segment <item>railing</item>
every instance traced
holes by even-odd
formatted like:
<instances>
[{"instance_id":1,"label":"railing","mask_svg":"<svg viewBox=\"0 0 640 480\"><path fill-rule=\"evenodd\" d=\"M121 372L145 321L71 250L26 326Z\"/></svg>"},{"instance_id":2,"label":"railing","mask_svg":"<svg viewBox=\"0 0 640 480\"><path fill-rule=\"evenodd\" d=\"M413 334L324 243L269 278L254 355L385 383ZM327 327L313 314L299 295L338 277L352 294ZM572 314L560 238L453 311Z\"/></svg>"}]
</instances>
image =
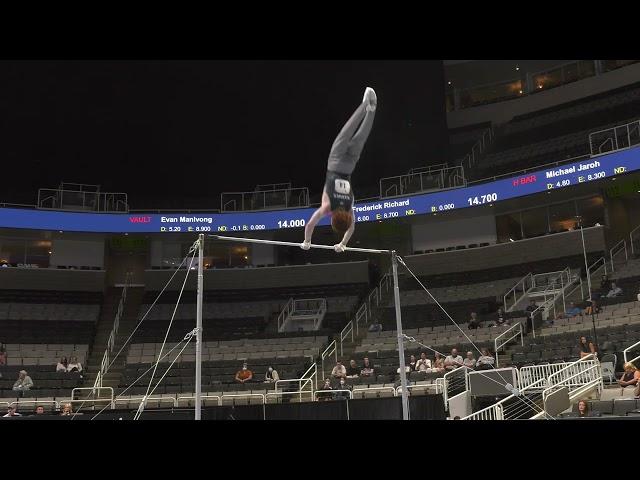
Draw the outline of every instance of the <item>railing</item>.
<instances>
[{"instance_id":1,"label":"railing","mask_svg":"<svg viewBox=\"0 0 640 480\"><path fill-rule=\"evenodd\" d=\"M533 284L533 273L529 273L516 283L503 297L503 303L505 311L509 312L526 296L527 292ZM520 297L518 295L521 290Z\"/></svg>"},{"instance_id":2,"label":"railing","mask_svg":"<svg viewBox=\"0 0 640 480\"><path fill-rule=\"evenodd\" d=\"M593 278L600 270L604 268L604 274L607 275L607 262L605 257L601 257L588 267L587 273L591 287L594 283Z\"/></svg>"},{"instance_id":3,"label":"railing","mask_svg":"<svg viewBox=\"0 0 640 480\"><path fill-rule=\"evenodd\" d=\"M326 348L321 355L321 364L322 380L326 379L325 372L325 359L331 355L335 355L335 361L337 362L338 358L337 351L337 344L334 339Z\"/></svg>"},{"instance_id":4,"label":"railing","mask_svg":"<svg viewBox=\"0 0 640 480\"><path fill-rule=\"evenodd\" d=\"M519 388L528 388L533 384L537 384L539 389L542 390L548 386L547 379L552 375L566 368L570 363L565 362L561 363L537 365L521 367L519 370Z\"/></svg>"},{"instance_id":5,"label":"railing","mask_svg":"<svg viewBox=\"0 0 640 480\"><path fill-rule=\"evenodd\" d=\"M181 403L187 402L187 407L189 407L188 403L195 401L196 397L194 396L179 396L176 398L175 407L185 407ZM221 396L217 395L206 395L202 394L200 398L201 398L201 404L202 406L206 405L206 401L212 399L216 399L217 406L221 406Z\"/></svg>"},{"instance_id":6,"label":"railing","mask_svg":"<svg viewBox=\"0 0 640 480\"><path fill-rule=\"evenodd\" d=\"M223 394L220 399L220 405L223 406L225 405L225 400L230 399L231 401L231 405L235 405L235 400L241 398L248 398L250 403L250 398L255 398L261 400L260 403L264 405L266 402L266 394L250 393L246 393L244 394Z\"/></svg>"},{"instance_id":7,"label":"railing","mask_svg":"<svg viewBox=\"0 0 640 480\"><path fill-rule=\"evenodd\" d=\"M68 402L63 402L72 404L79 403L82 407L86 404L93 405L97 403L103 404L108 402L113 409L114 401L114 391L112 387L77 387L72 389L71 398ZM76 394L81 392L90 392L89 396L82 398L76 398ZM110 394L106 397L101 397L102 391L106 391Z\"/></svg>"},{"instance_id":8,"label":"railing","mask_svg":"<svg viewBox=\"0 0 640 480\"><path fill-rule=\"evenodd\" d=\"M360 393L361 391L364 395L364 392L391 392L393 397L397 396L397 392L395 387L390 386L385 386L381 387L372 387L366 388L354 387L352 391L352 396Z\"/></svg>"},{"instance_id":9,"label":"railing","mask_svg":"<svg viewBox=\"0 0 640 480\"><path fill-rule=\"evenodd\" d=\"M494 350L496 357L496 368L499 364L498 356L498 352L505 346L514 339L520 336L521 345L524 345L523 338L523 333L522 324L518 322L499 335L494 339Z\"/></svg>"},{"instance_id":10,"label":"railing","mask_svg":"<svg viewBox=\"0 0 640 480\"><path fill-rule=\"evenodd\" d=\"M562 387L567 387L569 391L569 399L573 400L585 393L593 387L597 385L601 389L603 388L601 366L597 358L596 354L589 354L581 359L568 365L564 368L554 373L547 378L548 387L543 392L543 402L552 393Z\"/></svg>"},{"instance_id":11,"label":"railing","mask_svg":"<svg viewBox=\"0 0 640 480\"><path fill-rule=\"evenodd\" d=\"M639 350L640 348L640 341L639 341L634 344L624 349L623 352L624 363L630 362L635 364L636 360L640 360L640 355L633 358L634 359L628 360L628 353L634 350Z\"/></svg>"},{"instance_id":12,"label":"railing","mask_svg":"<svg viewBox=\"0 0 640 480\"><path fill-rule=\"evenodd\" d=\"M622 253L624 253L624 258L625 256L624 262L628 261L628 255L626 243L626 240L621 240L612 247L609 252L610 255L611 267L613 273L615 270L615 264L614 259Z\"/></svg>"},{"instance_id":13,"label":"railing","mask_svg":"<svg viewBox=\"0 0 640 480\"><path fill-rule=\"evenodd\" d=\"M281 332L286 322L286 321L293 311L294 304L294 300L291 296L287 302L280 313L278 317L277 323L278 331Z\"/></svg>"},{"instance_id":14,"label":"railing","mask_svg":"<svg viewBox=\"0 0 640 480\"><path fill-rule=\"evenodd\" d=\"M18 410L22 406L30 406L28 405L36 406L53 405L55 411L59 410L60 406L60 402L52 400L27 400L22 399L11 402L1 402L8 407L11 406L15 406Z\"/></svg>"},{"instance_id":15,"label":"railing","mask_svg":"<svg viewBox=\"0 0 640 480\"><path fill-rule=\"evenodd\" d=\"M318 373L317 365L315 362L303 373L304 374L300 377L304 379L309 379L313 380L313 389L317 389L318 383L318 377L317 373Z\"/></svg>"},{"instance_id":16,"label":"railing","mask_svg":"<svg viewBox=\"0 0 640 480\"><path fill-rule=\"evenodd\" d=\"M507 402L511 402L513 399L517 399L521 395L528 393L527 390L538 389L542 387L544 378L533 383L526 387L519 389L519 395L512 394L490 406L462 418L461 420L504 420L510 418L510 415L505 415L505 408L507 408ZM511 409L511 413L513 413L513 409ZM527 401L522 402L526 403Z\"/></svg>"},{"instance_id":17,"label":"railing","mask_svg":"<svg viewBox=\"0 0 640 480\"><path fill-rule=\"evenodd\" d=\"M480 156L492 142L494 138L493 126L483 132L481 137L472 147L471 152L466 155L460 162L460 166L464 169L465 167L470 169L478 163ZM467 184L466 179L465 181L465 187Z\"/></svg>"},{"instance_id":18,"label":"railing","mask_svg":"<svg viewBox=\"0 0 640 480\"><path fill-rule=\"evenodd\" d=\"M465 366L461 366L444 374L443 397L445 406L448 410L448 403L449 399L468 390L468 374L469 368Z\"/></svg>"},{"instance_id":19,"label":"railing","mask_svg":"<svg viewBox=\"0 0 640 480\"><path fill-rule=\"evenodd\" d=\"M543 403L549 393L558 388L568 386L573 392L570 396L578 395L586 391L602 381L602 376L600 372L600 365L593 353L575 362L565 364L559 369L548 376L543 376L555 368L553 364L527 368L523 367L520 371L518 396L513 394L486 408L467 416L462 420L478 420L489 419L500 420L516 418L521 414L523 408L530 409L532 405L536 406L539 399ZM539 418L547 414L543 411L530 418ZM535 394L531 399L524 396L531 393ZM517 404L511 404L515 398Z\"/></svg>"},{"instance_id":20,"label":"railing","mask_svg":"<svg viewBox=\"0 0 640 480\"><path fill-rule=\"evenodd\" d=\"M335 395L336 393L340 393L340 397L344 397L343 393L347 393L350 400L353 399L353 393L351 390L347 389L333 389L329 390L316 390L313 394L313 401L318 401L318 395L319 393L324 394L331 393L332 395L332 400L336 400Z\"/></svg>"},{"instance_id":21,"label":"railing","mask_svg":"<svg viewBox=\"0 0 640 480\"><path fill-rule=\"evenodd\" d=\"M394 196L404 195L436 190L441 190L466 186L466 182L464 174L464 169L462 165L450 167L445 164L430 166L411 169L408 174L390 177L381 178L379 182L380 198L386 198Z\"/></svg>"},{"instance_id":22,"label":"railing","mask_svg":"<svg viewBox=\"0 0 640 480\"><path fill-rule=\"evenodd\" d=\"M107 345L101 363L100 369L97 373L93 388L101 388L104 377L110 366L110 355L114 348L117 334L119 327L120 320L124 312L128 288L131 283L132 274L128 272L125 277L125 282L117 309L112 329L108 338Z\"/></svg>"},{"instance_id":23,"label":"railing","mask_svg":"<svg viewBox=\"0 0 640 480\"><path fill-rule=\"evenodd\" d=\"M136 396L115 398L112 402L112 409L117 409L119 404L124 404L126 408L131 408L130 402L136 404L139 406L144 403L144 407L147 408L147 402L157 403L159 407L148 407L149 408L161 408L161 404L166 404L171 407L178 407L178 402L176 398L159 395L151 395L149 396ZM76 400L73 402L80 402L83 400Z\"/></svg>"},{"instance_id":24,"label":"railing","mask_svg":"<svg viewBox=\"0 0 640 480\"><path fill-rule=\"evenodd\" d=\"M436 382L437 383L423 384L419 384L407 385L407 389L409 396L413 390L428 390L432 389L435 390L435 394L442 394L444 391L443 384ZM398 386L396 389L396 396L400 396L402 393L402 386Z\"/></svg>"},{"instance_id":25,"label":"railing","mask_svg":"<svg viewBox=\"0 0 640 480\"><path fill-rule=\"evenodd\" d=\"M59 189L39 189L37 208L55 210L82 211L112 212L125 213L129 212L128 202L126 193L103 193L96 191L90 191Z\"/></svg>"},{"instance_id":26,"label":"railing","mask_svg":"<svg viewBox=\"0 0 640 480\"><path fill-rule=\"evenodd\" d=\"M291 188L265 190L259 190L247 192L227 192L221 193L221 211L244 211L289 208L304 208L309 207L309 191L307 187Z\"/></svg>"},{"instance_id":27,"label":"railing","mask_svg":"<svg viewBox=\"0 0 640 480\"><path fill-rule=\"evenodd\" d=\"M629 123L597 131L593 132L589 134L589 140L591 156L596 156L630 148L640 143L640 119Z\"/></svg>"},{"instance_id":28,"label":"railing","mask_svg":"<svg viewBox=\"0 0 640 480\"><path fill-rule=\"evenodd\" d=\"M344 355L343 350L343 343L350 335L352 344L354 341L354 328L353 321L349 321L347 324L340 333L340 355L342 356Z\"/></svg>"},{"instance_id":29,"label":"railing","mask_svg":"<svg viewBox=\"0 0 640 480\"><path fill-rule=\"evenodd\" d=\"M634 242L640 240L640 229L640 225L631 230L631 231L629 235L630 242L630 246L632 257L633 255L634 257L636 248L635 247Z\"/></svg>"},{"instance_id":30,"label":"railing","mask_svg":"<svg viewBox=\"0 0 640 480\"><path fill-rule=\"evenodd\" d=\"M366 325L368 318L367 319L368 314L367 304L365 301L360 307L356 313L355 320L356 324L355 322L356 334L360 333L359 332L359 325L362 320Z\"/></svg>"}]
</instances>

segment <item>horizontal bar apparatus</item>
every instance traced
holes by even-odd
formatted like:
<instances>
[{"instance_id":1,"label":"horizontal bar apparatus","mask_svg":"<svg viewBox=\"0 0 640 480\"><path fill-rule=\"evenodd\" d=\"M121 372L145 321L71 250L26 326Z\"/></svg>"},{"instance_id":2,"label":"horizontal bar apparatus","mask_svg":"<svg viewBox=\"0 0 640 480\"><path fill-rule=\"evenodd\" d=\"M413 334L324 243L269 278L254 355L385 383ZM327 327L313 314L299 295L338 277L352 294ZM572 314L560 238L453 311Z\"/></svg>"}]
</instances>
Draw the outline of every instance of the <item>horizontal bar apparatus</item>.
<instances>
[{"instance_id":1,"label":"horizontal bar apparatus","mask_svg":"<svg viewBox=\"0 0 640 480\"><path fill-rule=\"evenodd\" d=\"M279 241L260 239L256 239L215 235L208 235L209 237L220 240L241 242L248 243L256 243L300 247L301 243ZM346 251L351 251L355 252L379 254L391 254L390 250L371 249L351 247L345 247ZM334 246L330 245L311 244L310 248L334 250Z\"/></svg>"}]
</instances>

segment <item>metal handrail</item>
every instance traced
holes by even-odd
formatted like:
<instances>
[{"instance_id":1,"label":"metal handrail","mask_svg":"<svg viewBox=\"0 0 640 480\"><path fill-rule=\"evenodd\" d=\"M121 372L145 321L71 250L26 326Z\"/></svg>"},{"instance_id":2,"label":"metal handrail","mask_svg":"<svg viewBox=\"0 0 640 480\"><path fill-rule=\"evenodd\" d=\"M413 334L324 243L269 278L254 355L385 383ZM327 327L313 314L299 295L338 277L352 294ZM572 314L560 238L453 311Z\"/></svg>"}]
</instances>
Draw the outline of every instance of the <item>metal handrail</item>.
<instances>
[{"instance_id":1,"label":"metal handrail","mask_svg":"<svg viewBox=\"0 0 640 480\"><path fill-rule=\"evenodd\" d=\"M638 225L630 231L629 235L631 252L632 256L635 255L634 240L634 235L636 232L640 232L640 225Z\"/></svg>"},{"instance_id":2,"label":"metal handrail","mask_svg":"<svg viewBox=\"0 0 640 480\"><path fill-rule=\"evenodd\" d=\"M181 400L185 400L189 401L191 400L195 400L196 396L178 396L176 399L175 406L179 408L180 402ZM202 404L204 399L212 399L214 398L218 399L218 406L222 405L221 404L221 396L219 395L206 395L204 394L200 396Z\"/></svg>"},{"instance_id":3,"label":"metal handrail","mask_svg":"<svg viewBox=\"0 0 640 480\"><path fill-rule=\"evenodd\" d=\"M174 407L178 406L177 397L170 397L159 395L151 395L149 396L142 396L120 397L114 398L111 403L112 403L112 409L116 409L117 404L121 403L136 402L140 401L140 404L144 403L146 409L146 402L152 401L153 402L166 403L170 403ZM96 401L104 401L104 399L98 399L94 400L87 400L87 402ZM84 400L75 400L73 402L81 402Z\"/></svg>"},{"instance_id":4,"label":"metal handrail","mask_svg":"<svg viewBox=\"0 0 640 480\"><path fill-rule=\"evenodd\" d=\"M419 384L407 385L407 390L410 395L412 389L426 389L435 388L435 394L443 394L443 385L440 383L431 383L429 384ZM396 396L401 395L402 390L402 386L398 386L396 389Z\"/></svg>"},{"instance_id":5,"label":"metal handrail","mask_svg":"<svg viewBox=\"0 0 640 480\"><path fill-rule=\"evenodd\" d=\"M340 356L344 355L343 350L343 344L344 340L348 337L349 333L351 336L351 343L355 342L354 341L354 334L353 332L354 328L353 321L349 321L345 327L344 327L340 333Z\"/></svg>"},{"instance_id":6,"label":"metal handrail","mask_svg":"<svg viewBox=\"0 0 640 480\"><path fill-rule=\"evenodd\" d=\"M278 316L277 323L277 327L279 332L281 332L283 327L286 320L293 310L293 304L294 300L291 296Z\"/></svg>"},{"instance_id":7,"label":"metal handrail","mask_svg":"<svg viewBox=\"0 0 640 480\"><path fill-rule=\"evenodd\" d=\"M110 353L114 350L116 336L119 328L120 319L124 312L128 288L131 284L132 273L127 271L125 278L125 282L118 305L112 329L108 338L107 345L105 349L105 352L101 361L100 369L97 373L93 388L102 388L102 381L110 366Z\"/></svg>"},{"instance_id":8,"label":"metal handrail","mask_svg":"<svg viewBox=\"0 0 640 480\"><path fill-rule=\"evenodd\" d=\"M521 345L524 345L523 335L523 331L521 322L518 322L499 335L494 339L494 350L496 357L496 367L498 367L498 352L512 340L520 334L521 341ZM512 334L510 337L499 344L499 339L506 336L511 333Z\"/></svg>"},{"instance_id":9,"label":"metal handrail","mask_svg":"<svg viewBox=\"0 0 640 480\"><path fill-rule=\"evenodd\" d=\"M393 397L397 396L397 392L395 387L390 386L376 387L357 387L357 386L353 388L352 392L379 391L389 391L393 392Z\"/></svg>"},{"instance_id":10,"label":"metal handrail","mask_svg":"<svg viewBox=\"0 0 640 480\"><path fill-rule=\"evenodd\" d=\"M238 398L250 398L257 397L262 399L262 404L265 404L265 394L250 393L242 394L225 394L223 393L220 400L220 405L222 406L225 398L229 398L233 399Z\"/></svg>"},{"instance_id":11,"label":"metal handrail","mask_svg":"<svg viewBox=\"0 0 640 480\"><path fill-rule=\"evenodd\" d=\"M337 353L337 344L335 340L333 340L325 349L322 353L321 356L321 366L322 376L323 382L326 377L325 378L324 362L326 358L330 355L335 353L335 358L337 363L338 356Z\"/></svg>"},{"instance_id":12,"label":"metal handrail","mask_svg":"<svg viewBox=\"0 0 640 480\"><path fill-rule=\"evenodd\" d=\"M461 371L463 372L465 385L465 391L467 391L469 387L468 382L468 370L472 370L464 365L445 373L443 377L443 396L444 400L445 408L448 408L449 392L448 393L449 385L449 379L453 376Z\"/></svg>"},{"instance_id":13,"label":"metal handrail","mask_svg":"<svg viewBox=\"0 0 640 480\"><path fill-rule=\"evenodd\" d=\"M367 319L368 313L367 304L365 301L360 307L356 313L355 320L356 334L358 334L360 321L364 318L365 324L367 323Z\"/></svg>"},{"instance_id":14,"label":"metal handrail","mask_svg":"<svg viewBox=\"0 0 640 480\"><path fill-rule=\"evenodd\" d=\"M353 394L352 390L348 389L332 389L330 390L316 390L313 394L313 401L318 401L317 396L318 398L318 393L325 393L329 392L333 393L342 392L347 392L349 395L349 400L353 399Z\"/></svg>"},{"instance_id":15,"label":"metal handrail","mask_svg":"<svg viewBox=\"0 0 640 480\"><path fill-rule=\"evenodd\" d=\"M7 407L16 405L15 406L18 408L23 405L37 405L35 406L44 405L48 405L53 404L55 410L59 410L60 402L53 400L28 400L20 399L15 401L9 402L1 402L6 404Z\"/></svg>"},{"instance_id":16,"label":"metal handrail","mask_svg":"<svg viewBox=\"0 0 640 480\"><path fill-rule=\"evenodd\" d=\"M604 273L606 276L607 272L607 262L605 258L606 257L601 257L588 267L587 274L588 275L592 285L593 285L593 281L591 279L600 269L604 268ZM597 267L600 263L601 265Z\"/></svg>"},{"instance_id":17,"label":"metal handrail","mask_svg":"<svg viewBox=\"0 0 640 480\"><path fill-rule=\"evenodd\" d=\"M624 349L623 352L624 363L626 363L630 361L632 363L637 360L640 359L640 356L636 357L632 360L628 360L627 356L628 352L637 348L640 348L640 341L639 341L634 344Z\"/></svg>"},{"instance_id":18,"label":"metal handrail","mask_svg":"<svg viewBox=\"0 0 640 480\"><path fill-rule=\"evenodd\" d=\"M503 295L503 303L505 311L509 312L511 308L515 307L516 304L525 297L528 290L527 285L527 279L529 279L530 283L533 284L533 274L530 272L517 282L508 292ZM508 298L513 291L514 302L510 308L508 305ZM518 288L522 283L522 295L519 299L517 296Z\"/></svg>"},{"instance_id":19,"label":"metal handrail","mask_svg":"<svg viewBox=\"0 0 640 480\"><path fill-rule=\"evenodd\" d=\"M618 255L623 251L625 256L625 261L628 260L628 255L627 251L626 240L622 239L611 248L609 252L610 255L611 267L613 273L615 271L614 262L614 257ZM613 252L617 249L617 251Z\"/></svg>"}]
</instances>

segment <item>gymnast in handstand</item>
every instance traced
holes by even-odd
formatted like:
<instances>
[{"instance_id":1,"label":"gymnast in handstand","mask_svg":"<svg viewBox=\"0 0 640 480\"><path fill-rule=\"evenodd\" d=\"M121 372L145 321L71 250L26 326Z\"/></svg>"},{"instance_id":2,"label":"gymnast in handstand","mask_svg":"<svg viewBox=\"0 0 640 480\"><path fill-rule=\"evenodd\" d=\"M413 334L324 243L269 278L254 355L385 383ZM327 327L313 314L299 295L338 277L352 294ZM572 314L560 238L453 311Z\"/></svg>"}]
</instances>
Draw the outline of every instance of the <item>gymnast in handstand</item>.
<instances>
[{"instance_id":1,"label":"gymnast in handstand","mask_svg":"<svg viewBox=\"0 0 640 480\"><path fill-rule=\"evenodd\" d=\"M377 102L376 92L371 88L367 87L364 94L363 101L344 126L334 141L329 155L326 179L322 196L321 206L315 211L305 227L305 241L299 246L306 251L310 248L313 231L318 222L326 215L331 215L331 224L334 231L343 237L340 243L334 245L335 252L345 252L347 244L353 233L355 226L355 218L353 210L354 195L351 186L351 175L355 168L373 124Z\"/></svg>"}]
</instances>

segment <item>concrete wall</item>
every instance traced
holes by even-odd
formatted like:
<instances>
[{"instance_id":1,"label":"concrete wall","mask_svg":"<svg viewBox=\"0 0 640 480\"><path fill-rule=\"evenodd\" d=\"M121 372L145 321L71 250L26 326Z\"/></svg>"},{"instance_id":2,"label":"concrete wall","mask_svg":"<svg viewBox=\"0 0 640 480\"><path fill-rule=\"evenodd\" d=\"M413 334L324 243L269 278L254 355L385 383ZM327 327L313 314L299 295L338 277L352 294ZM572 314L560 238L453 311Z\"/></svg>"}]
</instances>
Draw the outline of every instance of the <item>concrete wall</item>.
<instances>
[{"instance_id":1,"label":"concrete wall","mask_svg":"<svg viewBox=\"0 0 640 480\"><path fill-rule=\"evenodd\" d=\"M100 292L104 290L105 278L105 271L68 270L44 269L0 268L0 289L31 290L48 290Z\"/></svg>"},{"instance_id":2,"label":"concrete wall","mask_svg":"<svg viewBox=\"0 0 640 480\"><path fill-rule=\"evenodd\" d=\"M472 249L410 256L406 257L407 264L417 275L432 275L445 273L469 271L486 269L582 254L582 247L580 230L536 238ZM605 242L604 227L591 227L584 230L586 251L590 252L605 251Z\"/></svg>"},{"instance_id":3,"label":"concrete wall","mask_svg":"<svg viewBox=\"0 0 640 480\"><path fill-rule=\"evenodd\" d=\"M273 288L314 286L319 285L332 285L352 283L368 283L368 261L355 262L258 268L208 270L204 271L204 285L206 290L227 290ZM145 285L147 290L158 291L162 289L174 271L170 270L146 270L145 275ZM179 290L184 280L184 272L179 272L166 290ZM193 290L196 286L197 278L196 272L192 271L185 288Z\"/></svg>"}]
</instances>

